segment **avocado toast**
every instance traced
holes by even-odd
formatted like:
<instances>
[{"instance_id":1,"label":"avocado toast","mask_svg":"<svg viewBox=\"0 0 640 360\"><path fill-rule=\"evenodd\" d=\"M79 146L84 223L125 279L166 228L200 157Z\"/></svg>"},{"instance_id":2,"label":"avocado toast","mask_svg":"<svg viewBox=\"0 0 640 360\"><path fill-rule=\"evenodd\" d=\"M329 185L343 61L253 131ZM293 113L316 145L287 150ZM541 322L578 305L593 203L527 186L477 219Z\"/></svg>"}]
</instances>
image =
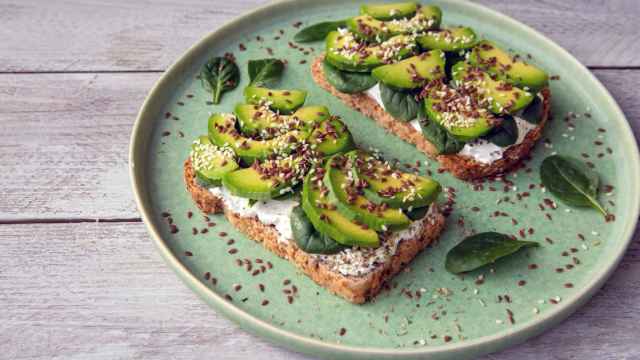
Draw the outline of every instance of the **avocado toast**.
<instances>
[{"instance_id":1,"label":"avocado toast","mask_svg":"<svg viewBox=\"0 0 640 360\"><path fill-rule=\"evenodd\" d=\"M402 269L423 249L438 238L444 226L444 217L435 201L442 188L437 182L427 177L399 171L378 157L356 149L347 127L324 106L304 106L304 92L297 90L267 90L261 92L245 91L247 103L236 106L234 114L211 114L208 123L208 134L195 140L189 157L184 164L184 178L187 189L198 206L204 213L223 213L238 230L276 254L290 261L318 284L353 303L363 303L377 294L386 282ZM277 97L298 94L303 100L294 104Z\"/></svg>"},{"instance_id":2,"label":"avocado toast","mask_svg":"<svg viewBox=\"0 0 640 360\"><path fill-rule=\"evenodd\" d=\"M351 107L377 122L387 130L415 146L424 153L438 160L442 167L461 179L470 180L503 173L525 158L541 135L550 113L551 92L548 87L548 75L538 67L486 40L480 40L472 29L464 26L441 27L442 13L436 6L421 6L415 2L379 5L363 5L359 14L327 34L325 41L325 54L318 56L312 65L312 75L316 83Z\"/></svg>"}]
</instances>

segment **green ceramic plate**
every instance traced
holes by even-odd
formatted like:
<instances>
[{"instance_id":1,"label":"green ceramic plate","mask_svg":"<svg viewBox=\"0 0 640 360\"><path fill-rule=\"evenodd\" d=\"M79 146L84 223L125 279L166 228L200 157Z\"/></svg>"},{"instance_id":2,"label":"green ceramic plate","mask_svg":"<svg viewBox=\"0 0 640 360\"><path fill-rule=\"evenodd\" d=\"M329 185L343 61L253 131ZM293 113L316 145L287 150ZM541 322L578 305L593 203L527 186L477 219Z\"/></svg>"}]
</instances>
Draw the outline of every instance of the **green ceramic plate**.
<instances>
[{"instance_id":1,"label":"green ceramic plate","mask_svg":"<svg viewBox=\"0 0 640 360\"><path fill-rule=\"evenodd\" d=\"M140 112L133 131L130 157L133 186L141 213L160 252L185 283L214 308L240 324L244 328L293 349L328 358L400 357L404 358L459 359L493 351L518 343L560 322L592 296L611 273L622 256L635 228L640 198L638 150L625 117L604 87L572 56L535 31L503 15L469 2L437 1L444 12L444 24L463 24L473 27L479 34L520 52L535 54L534 61L561 79L552 81L554 119L545 131L546 145L541 142L524 168L505 177L514 184L485 182L482 191L449 175L436 173L437 163L429 160L413 147L390 135L316 86L310 76L310 62L324 48L319 42L297 49L289 46L299 20L305 25L319 21L344 18L356 14L360 1L317 1L280 2L256 10L220 28L197 43L169 69L152 90ZM352 305L318 287L286 261L280 259L235 231L221 215L206 220L196 209L183 185L182 166L193 138L205 132L209 112L228 111L242 99L242 88L247 84L246 61L273 56L289 60L282 87L303 88L309 91L308 103L328 105L333 113L341 115L362 147L376 146L387 156L408 163L422 162L421 171L433 170L435 178L445 186L455 188L455 207L439 243L423 252L375 301L364 305ZM539 189L538 167L543 158L556 152L590 160L612 190L600 197L617 219L607 223L597 211L570 209L559 202L555 210L549 205L553 197ZM444 271L445 253L472 230L510 233L540 242L541 247L524 251L496 265L459 278ZM195 74L208 57L233 52L243 72L241 85L233 92L225 94L219 106L207 105L208 98ZM166 211L179 231L172 234L168 216ZM297 288L291 303L286 292L292 291Z\"/></svg>"}]
</instances>

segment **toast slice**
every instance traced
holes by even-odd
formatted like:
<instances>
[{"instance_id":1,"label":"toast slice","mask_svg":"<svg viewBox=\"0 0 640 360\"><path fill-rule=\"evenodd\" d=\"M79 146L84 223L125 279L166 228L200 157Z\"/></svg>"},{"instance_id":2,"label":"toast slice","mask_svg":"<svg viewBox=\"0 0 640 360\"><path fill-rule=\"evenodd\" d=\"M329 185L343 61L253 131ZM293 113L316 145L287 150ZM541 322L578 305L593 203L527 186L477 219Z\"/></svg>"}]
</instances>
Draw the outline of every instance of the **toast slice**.
<instances>
[{"instance_id":1,"label":"toast slice","mask_svg":"<svg viewBox=\"0 0 640 360\"><path fill-rule=\"evenodd\" d=\"M502 158L488 164L479 162L468 156L456 154L438 154L436 147L432 144L418 131L410 124L396 119L384 110L377 101L364 92L352 94L342 93L335 89L325 78L322 64L324 60L324 55L319 55L312 64L312 77L319 86L338 98L347 105L375 121L388 131L405 141L413 144L422 152L438 161L444 169L450 172L455 176L464 180L471 180L504 173L513 167L526 157L542 134L543 129L549 117L550 111L551 94L548 88L542 89L543 101L543 114L538 125L528 133L521 143L511 146L504 151Z\"/></svg>"},{"instance_id":2,"label":"toast slice","mask_svg":"<svg viewBox=\"0 0 640 360\"><path fill-rule=\"evenodd\" d=\"M226 207L223 199L216 196L198 183L189 158L184 164L184 179L187 189L200 210L206 213L224 213L229 222L249 238L260 243L270 251L291 262L314 281L331 292L353 303L363 303L380 292L384 284L407 265L418 253L438 238L444 227L445 219L436 204L432 204L427 214L424 218L413 223L410 228L409 236L398 240L393 252L393 241L386 239L380 249L388 254L382 262L375 262L371 269L359 275L344 274L339 267L345 264L344 259L351 262L354 257L362 256L366 258L366 252L358 249L348 249L336 255L317 255L304 252L296 244L292 238L287 241L279 240L279 233L273 225L263 223L256 217L243 217Z\"/></svg>"}]
</instances>

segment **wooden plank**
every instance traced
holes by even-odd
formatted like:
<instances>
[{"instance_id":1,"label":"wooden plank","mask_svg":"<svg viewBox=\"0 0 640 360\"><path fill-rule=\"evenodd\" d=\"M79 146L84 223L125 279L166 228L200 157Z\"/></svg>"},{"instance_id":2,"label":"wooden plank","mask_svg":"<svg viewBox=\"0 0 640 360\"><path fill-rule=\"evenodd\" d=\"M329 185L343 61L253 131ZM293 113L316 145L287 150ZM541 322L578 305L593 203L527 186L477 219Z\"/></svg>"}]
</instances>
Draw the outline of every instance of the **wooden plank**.
<instances>
[{"instance_id":1,"label":"wooden plank","mask_svg":"<svg viewBox=\"0 0 640 360\"><path fill-rule=\"evenodd\" d=\"M0 173L12 175L0 177L0 220L24 219L81 218L133 218L138 216L129 186L127 158L130 130L139 107L147 91L160 74L25 74L0 76L0 120L3 136L0 146ZM640 97L634 86L640 82L640 71L624 70L597 70L596 74L611 91L632 123L636 136L640 133Z\"/></svg>"},{"instance_id":2,"label":"wooden plank","mask_svg":"<svg viewBox=\"0 0 640 360\"><path fill-rule=\"evenodd\" d=\"M280 348L247 333L209 308L183 285L161 259L148 238L144 225L139 223L83 223L74 224L0 225L0 307L0 352L5 359L81 358L86 359L147 358L210 358L214 354L224 354L224 359L301 359L305 357ZM568 320L554 329L524 344L485 358L490 359L631 359L640 356L635 333L640 316L640 234L636 234L636 240L604 290Z\"/></svg>"},{"instance_id":3,"label":"wooden plank","mask_svg":"<svg viewBox=\"0 0 640 360\"><path fill-rule=\"evenodd\" d=\"M220 25L268 1L262 0L237 0L218 3L206 0L168 1L134 1L118 0L70 1L6 0L0 3L0 39L0 72L67 71L106 71L163 70L196 41ZM560 44L588 66L640 66L640 44L637 40L636 20L640 15L640 8L634 0L590 1L579 0L532 2L525 0L480 0L479 2L513 17L535 28Z\"/></svg>"}]
</instances>

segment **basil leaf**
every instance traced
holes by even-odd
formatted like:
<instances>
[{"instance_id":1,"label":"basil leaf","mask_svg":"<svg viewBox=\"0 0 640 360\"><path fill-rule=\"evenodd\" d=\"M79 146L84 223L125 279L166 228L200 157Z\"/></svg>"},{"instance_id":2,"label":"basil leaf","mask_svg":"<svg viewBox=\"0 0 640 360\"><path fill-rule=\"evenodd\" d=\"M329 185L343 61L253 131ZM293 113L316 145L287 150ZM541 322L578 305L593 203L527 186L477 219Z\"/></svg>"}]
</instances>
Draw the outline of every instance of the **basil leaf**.
<instances>
[{"instance_id":1,"label":"basil leaf","mask_svg":"<svg viewBox=\"0 0 640 360\"><path fill-rule=\"evenodd\" d=\"M323 70L325 78L330 84L340 92L349 94L362 92L374 86L378 81L369 73L363 73L347 72L336 68L325 60L323 62Z\"/></svg>"},{"instance_id":2,"label":"basil leaf","mask_svg":"<svg viewBox=\"0 0 640 360\"><path fill-rule=\"evenodd\" d=\"M258 86L271 87L281 78L284 68L284 64L281 60L272 58L267 59L249 60L248 65L248 69L250 80L250 86Z\"/></svg>"},{"instance_id":3,"label":"basil leaf","mask_svg":"<svg viewBox=\"0 0 640 360\"><path fill-rule=\"evenodd\" d=\"M409 121L415 119L420 112L420 102L416 100L413 93L397 90L385 85L381 81L379 84L381 97L385 110L395 118L402 121Z\"/></svg>"},{"instance_id":4,"label":"basil leaf","mask_svg":"<svg viewBox=\"0 0 640 360\"><path fill-rule=\"evenodd\" d=\"M606 216L607 212L600 204L597 199L599 184L599 177L597 173L592 170L582 162L574 158L558 155L550 156L543 160L540 169L540 175L543 185L555 196L568 205L579 207L591 207L596 209Z\"/></svg>"},{"instance_id":5,"label":"basil leaf","mask_svg":"<svg viewBox=\"0 0 640 360\"><path fill-rule=\"evenodd\" d=\"M504 115L502 118L502 123L498 126L494 127L489 134L483 137L486 140L493 143L498 146L502 147L506 147L510 145L515 144L518 138L518 129L515 119L510 115Z\"/></svg>"},{"instance_id":6,"label":"basil leaf","mask_svg":"<svg viewBox=\"0 0 640 360\"><path fill-rule=\"evenodd\" d=\"M538 124L541 122L544 108L542 100L537 94L532 101L523 111L521 117L528 122L532 124Z\"/></svg>"},{"instance_id":7,"label":"basil leaf","mask_svg":"<svg viewBox=\"0 0 640 360\"><path fill-rule=\"evenodd\" d=\"M240 72L232 57L214 57L204 64L200 72L201 82L206 91L212 93L212 101L215 105L219 103L223 92L231 90L235 88L239 82L240 78Z\"/></svg>"},{"instance_id":8,"label":"basil leaf","mask_svg":"<svg viewBox=\"0 0 640 360\"><path fill-rule=\"evenodd\" d=\"M346 27L346 20L340 20L338 21L331 21L318 23L304 28L298 32L294 36L294 41L302 43L322 40L332 31L336 30L340 27Z\"/></svg>"},{"instance_id":9,"label":"basil leaf","mask_svg":"<svg viewBox=\"0 0 640 360\"><path fill-rule=\"evenodd\" d=\"M446 270L455 274L474 270L482 266L492 263L501 258L514 253L524 247L536 247L540 245L536 242L514 240L507 235L495 232L484 232L466 238L447 253L445 263Z\"/></svg>"},{"instance_id":10,"label":"basil leaf","mask_svg":"<svg viewBox=\"0 0 640 360\"><path fill-rule=\"evenodd\" d=\"M315 254L335 254L346 248L332 239L328 236L318 233L308 219L302 207L296 206L292 211L290 216L292 232L294 240L299 247L305 252Z\"/></svg>"},{"instance_id":11,"label":"basil leaf","mask_svg":"<svg viewBox=\"0 0 640 360\"><path fill-rule=\"evenodd\" d=\"M435 146L439 153L440 154L454 154L459 152L464 146L465 142L456 138L448 132L445 128L434 122L427 119L420 119L420 123L424 137Z\"/></svg>"}]
</instances>

